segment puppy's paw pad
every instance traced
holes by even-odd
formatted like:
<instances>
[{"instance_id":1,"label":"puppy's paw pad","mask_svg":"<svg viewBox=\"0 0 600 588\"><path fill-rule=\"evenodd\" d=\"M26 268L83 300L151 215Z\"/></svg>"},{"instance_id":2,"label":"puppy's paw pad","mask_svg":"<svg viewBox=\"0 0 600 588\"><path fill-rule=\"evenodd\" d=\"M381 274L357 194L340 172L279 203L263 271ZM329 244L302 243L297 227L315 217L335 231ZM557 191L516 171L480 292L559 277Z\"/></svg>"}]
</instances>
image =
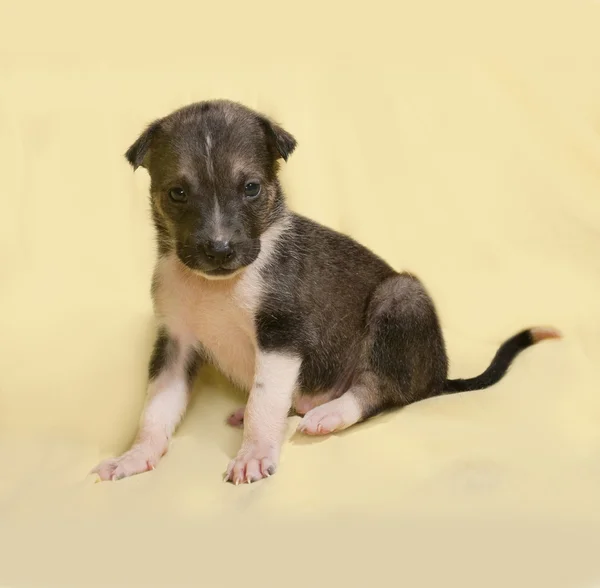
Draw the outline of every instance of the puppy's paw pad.
<instances>
[{"instance_id":1,"label":"puppy's paw pad","mask_svg":"<svg viewBox=\"0 0 600 588\"><path fill-rule=\"evenodd\" d=\"M97 474L102 481L116 481L124 478L155 469L158 460L157 459L142 452L128 452L117 458L107 459L94 468L91 473Z\"/></svg>"},{"instance_id":2,"label":"puppy's paw pad","mask_svg":"<svg viewBox=\"0 0 600 588\"><path fill-rule=\"evenodd\" d=\"M325 435L345 428L345 424L341 413L335 410L332 411L326 404L313 409L306 414L299 424L298 431L304 434L311 435Z\"/></svg>"},{"instance_id":3,"label":"puppy's paw pad","mask_svg":"<svg viewBox=\"0 0 600 588\"><path fill-rule=\"evenodd\" d=\"M256 482L275 473L277 465L275 457L270 451L251 450L247 452L241 452L229 464L225 476L225 481L229 481L237 485L243 483L251 483Z\"/></svg>"},{"instance_id":4,"label":"puppy's paw pad","mask_svg":"<svg viewBox=\"0 0 600 588\"><path fill-rule=\"evenodd\" d=\"M243 427L245 407L241 407L238 409L229 416L227 420L227 424L233 427L239 428Z\"/></svg>"}]
</instances>

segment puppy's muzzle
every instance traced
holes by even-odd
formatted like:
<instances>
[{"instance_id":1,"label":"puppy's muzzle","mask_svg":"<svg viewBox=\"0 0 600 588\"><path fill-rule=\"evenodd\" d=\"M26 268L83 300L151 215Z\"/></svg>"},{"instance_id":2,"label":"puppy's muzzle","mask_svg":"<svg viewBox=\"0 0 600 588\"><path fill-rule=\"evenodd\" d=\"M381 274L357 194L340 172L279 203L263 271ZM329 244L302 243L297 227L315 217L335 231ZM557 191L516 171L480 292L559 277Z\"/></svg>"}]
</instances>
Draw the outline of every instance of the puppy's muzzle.
<instances>
[{"instance_id":1,"label":"puppy's muzzle","mask_svg":"<svg viewBox=\"0 0 600 588\"><path fill-rule=\"evenodd\" d=\"M230 241L226 240L208 240L203 243L202 247L207 260L214 264L219 265L232 261L235 256L235 251Z\"/></svg>"}]
</instances>

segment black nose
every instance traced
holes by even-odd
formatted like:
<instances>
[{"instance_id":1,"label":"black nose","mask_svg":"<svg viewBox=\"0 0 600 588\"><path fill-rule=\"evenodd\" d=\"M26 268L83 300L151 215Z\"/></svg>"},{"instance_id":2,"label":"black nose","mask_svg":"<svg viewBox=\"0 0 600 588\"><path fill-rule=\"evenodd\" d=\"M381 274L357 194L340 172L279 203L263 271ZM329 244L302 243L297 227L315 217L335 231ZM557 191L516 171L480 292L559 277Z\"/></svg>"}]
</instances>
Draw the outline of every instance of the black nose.
<instances>
[{"instance_id":1,"label":"black nose","mask_svg":"<svg viewBox=\"0 0 600 588\"><path fill-rule=\"evenodd\" d=\"M230 242L222 240L209 240L204 243L203 248L208 259L217 262L223 262L233 258L234 252Z\"/></svg>"}]
</instances>

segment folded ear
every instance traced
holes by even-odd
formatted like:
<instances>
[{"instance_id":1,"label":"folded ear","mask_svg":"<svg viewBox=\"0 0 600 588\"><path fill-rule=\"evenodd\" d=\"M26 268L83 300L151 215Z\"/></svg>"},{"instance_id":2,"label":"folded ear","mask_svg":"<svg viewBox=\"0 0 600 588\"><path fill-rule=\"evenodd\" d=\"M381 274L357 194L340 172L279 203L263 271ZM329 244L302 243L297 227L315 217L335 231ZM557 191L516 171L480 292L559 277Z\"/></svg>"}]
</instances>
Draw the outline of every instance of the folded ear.
<instances>
[{"instance_id":1,"label":"folded ear","mask_svg":"<svg viewBox=\"0 0 600 588\"><path fill-rule=\"evenodd\" d=\"M132 166L134 170L141 166L147 168L147 156L149 153L151 146L152 140L160 126L160 119L150 124L134 143L129 148L125 153L125 157Z\"/></svg>"},{"instance_id":2,"label":"folded ear","mask_svg":"<svg viewBox=\"0 0 600 588\"><path fill-rule=\"evenodd\" d=\"M294 137L280 126L269 119L265 117L260 117L261 123L265 129L272 148L274 150L277 159L282 158L286 161L296 148L297 142Z\"/></svg>"}]
</instances>

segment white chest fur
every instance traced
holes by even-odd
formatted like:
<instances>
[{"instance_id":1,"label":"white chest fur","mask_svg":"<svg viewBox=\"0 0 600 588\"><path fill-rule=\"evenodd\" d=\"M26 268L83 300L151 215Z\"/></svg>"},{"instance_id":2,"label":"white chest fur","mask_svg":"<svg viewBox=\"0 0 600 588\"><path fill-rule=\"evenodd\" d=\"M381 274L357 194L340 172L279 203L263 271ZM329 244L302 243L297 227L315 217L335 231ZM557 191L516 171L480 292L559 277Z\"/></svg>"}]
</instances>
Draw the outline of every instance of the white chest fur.
<instances>
[{"instance_id":1,"label":"white chest fur","mask_svg":"<svg viewBox=\"0 0 600 588\"><path fill-rule=\"evenodd\" d=\"M155 294L155 313L160 323L166 327L171 335L179 340L182 345L200 345L221 372L242 388L249 390L254 380L257 346L255 317L263 292L263 282L261 270L272 254L277 239L286 225L278 225L269 229L261 239L261 252L257 260L239 274L229 279L221 280L211 280L192 272L181 264L173 253L160 259L156 268L157 286Z\"/></svg>"}]
</instances>

